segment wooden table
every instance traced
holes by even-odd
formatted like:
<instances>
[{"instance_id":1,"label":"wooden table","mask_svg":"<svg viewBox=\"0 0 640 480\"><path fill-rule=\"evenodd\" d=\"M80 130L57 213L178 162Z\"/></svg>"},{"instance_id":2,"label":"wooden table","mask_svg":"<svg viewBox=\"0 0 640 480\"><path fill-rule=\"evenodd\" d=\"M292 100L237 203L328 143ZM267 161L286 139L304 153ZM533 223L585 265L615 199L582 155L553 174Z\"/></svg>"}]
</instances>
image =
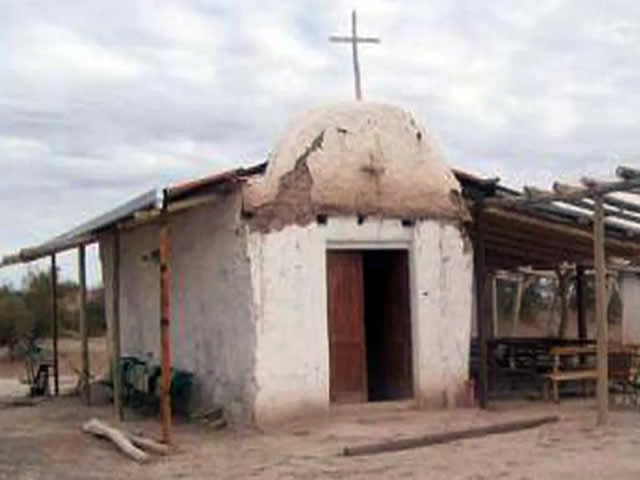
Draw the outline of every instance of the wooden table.
<instances>
[{"instance_id":1,"label":"wooden table","mask_svg":"<svg viewBox=\"0 0 640 480\"><path fill-rule=\"evenodd\" d=\"M559 402L559 383L574 380L597 380L597 368L585 367L590 357L595 357L596 353L596 346L567 346L565 347L555 347L550 350L553 360L553 369L551 373L545 374L544 393L546 399L549 399L549 387L552 386L553 398L554 402ZM577 365L573 365L568 361L572 358L578 358L580 359Z\"/></svg>"}]
</instances>

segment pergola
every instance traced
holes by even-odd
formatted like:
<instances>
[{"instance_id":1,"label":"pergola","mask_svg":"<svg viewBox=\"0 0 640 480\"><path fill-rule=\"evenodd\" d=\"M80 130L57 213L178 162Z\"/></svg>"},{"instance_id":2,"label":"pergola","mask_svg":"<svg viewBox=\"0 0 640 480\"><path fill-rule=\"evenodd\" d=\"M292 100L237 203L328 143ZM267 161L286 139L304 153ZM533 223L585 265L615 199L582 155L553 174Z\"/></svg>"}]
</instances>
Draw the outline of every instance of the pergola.
<instances>
[{"instance_id":1,"label":"pergola","mask_svg":"<svg viewBox=\"0 0 640 480\"><path fill-rule=\"evenodd\" d=\"M581 187L555 183L550 191L526 187L522 193L502 187L497 179L481 179L462 172L455 172L473 209L472 237L474 245L474 261L478 334L480 346L479 401L481 407L486 409L488 400L488 350L490 297L487 279L489 272L525 266L541 269L553 269L559 265L569 263L577 266L578 298L582 293L584 267L594 268L596 282L595 309L597 324L597 384L598 424L606 423L608 408L608 338L606 308L606 286L607 258L619 258L631 263L640 257L640 170L620 166L616 171L617 180L605 182L583 177ZM583 304L579 310L579 333L586 336ZM621 198L619 192L635 196L639 202Z\"/></svg>"}]
</instances>

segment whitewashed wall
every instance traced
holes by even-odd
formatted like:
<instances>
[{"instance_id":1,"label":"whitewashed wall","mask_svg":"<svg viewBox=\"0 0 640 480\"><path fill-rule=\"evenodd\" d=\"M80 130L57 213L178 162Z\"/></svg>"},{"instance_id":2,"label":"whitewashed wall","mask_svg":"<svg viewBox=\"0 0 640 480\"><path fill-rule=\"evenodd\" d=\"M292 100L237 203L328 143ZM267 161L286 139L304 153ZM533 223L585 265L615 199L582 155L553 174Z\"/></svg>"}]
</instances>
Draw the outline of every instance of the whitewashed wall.
<instances>
[{"instance_id":1,"label":"whitewashed wall","mask_svg":"<svg viewBox=\"0 0 640 480\"><path fill-rule=\"evenodd\" d=\"M400 221L369 218L360 226L355 217L331 218L326 225L290 226L280 231L267 233L253 232L249 234L248 251L250 256L255 321L257 325L255 379L255 418L258 424L272 423L289 417L327 410L329 406L329 352L327 322L326 268L326 248L408 248L410 261L414 388L418 405L453 405L468 376L468 361L472 306L472 255L457 228L435 221L421 221L410 227L403 227Z\"/></svg>"},{"instance_id":2,"label":"whitewashed wall","mask_svg":"<svg viewBox=\"0 0 640 480\"><path fill-rule=\"evenodd\" d=\"M241 200L239 195L232 195L224 201L199 207L171 217L170 226L171 256L171 319L172 365L193 372L196 380L195 399L200 406L209 406L214 403L224 405L234 416L250 418L253 400L253 382L255 327L252 323L249 261L246 252L246 232L239 217ZM142 257L158 247L158 226L145 226L121 233L121 297L120 302L122 354L149 355L159 362L160 356L159 311L159 269L157 263L142 261ZM100 242L109 325L111 325L112 245L110 236L104 236Z\"/></svg>"}]
</instances>

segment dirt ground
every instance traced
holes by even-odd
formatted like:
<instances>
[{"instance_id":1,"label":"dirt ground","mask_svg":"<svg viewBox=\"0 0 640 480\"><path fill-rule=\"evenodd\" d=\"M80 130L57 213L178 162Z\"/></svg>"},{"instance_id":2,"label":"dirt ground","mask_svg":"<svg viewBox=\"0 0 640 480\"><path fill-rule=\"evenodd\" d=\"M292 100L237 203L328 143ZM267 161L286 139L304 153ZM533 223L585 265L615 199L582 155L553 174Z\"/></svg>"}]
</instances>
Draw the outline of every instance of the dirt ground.
<instances>
[{"instance_id":1,"label":"dirt ground","mask_svg":"<svg viewBox=\"0 0 640 480\"><path fill-rule=\"evenodd\" d=\"M93 416L113 422L110 407L83 407L77 398L60 398L32 407L0 408L0 479L198 479L203 478L320 479L329 478L396 479L402 478L457 479L636 479L640 476L640 410L618 410L611 413L609 426L595 429L595 413L593 400L569 400L557 405L539 402L497 403L492 411L467 410L420 412L405 404L372 404L335 410L327 417L295 422L268 432L234 428L214 432L203 426L183 423L175 426L176 452L168 457L157 457L148 464L138 465L123 457L109 443L81 433L80 425ZM342 447L388 438L398 438L542 415L558 414L562 421L530 430L399 452L349 458L340 456ZM148 435L158 435L159 428L156 419L134 419L129 415L123 427L132 430L142 429Z\"/></svg>"}]
</instances>

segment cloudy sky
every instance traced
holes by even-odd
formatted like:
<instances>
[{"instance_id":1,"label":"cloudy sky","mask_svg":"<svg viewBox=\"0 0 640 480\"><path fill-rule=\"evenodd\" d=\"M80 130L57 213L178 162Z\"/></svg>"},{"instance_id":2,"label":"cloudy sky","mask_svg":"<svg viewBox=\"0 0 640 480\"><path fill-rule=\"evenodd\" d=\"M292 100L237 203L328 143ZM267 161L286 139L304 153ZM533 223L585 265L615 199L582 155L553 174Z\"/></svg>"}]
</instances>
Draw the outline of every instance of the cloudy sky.
<instances>
[{"instance_id":1,"label":"cloudy sky","mask_svg":"<svg viewBox=\"0 0 640 480\"><path fill-rule=\"evenodd\" d=\"M410 110L437 135L452 165L499 177L516 187L526 183L548 186L552 179L575 180L584 174L609 175L618 163L636 164L640 153L640 2L603 0L376 1L176 1L60 1L0 0L0 165L3 180L0 189L0 255L46 239L149 188L211 172L219 168L262 161L293 113L322 103L354 98L349 46L327 42L328 35L348 33L351 8L358 8L360 33L380 36L383 43L360 48L365 99L396 103ZM18 283L25 267L0 270L0 282ZM72 256L62 258L64 276L74 276ZM99 267L93 261L91 277L95 280Z\"/></svg>"}]
</instances>

